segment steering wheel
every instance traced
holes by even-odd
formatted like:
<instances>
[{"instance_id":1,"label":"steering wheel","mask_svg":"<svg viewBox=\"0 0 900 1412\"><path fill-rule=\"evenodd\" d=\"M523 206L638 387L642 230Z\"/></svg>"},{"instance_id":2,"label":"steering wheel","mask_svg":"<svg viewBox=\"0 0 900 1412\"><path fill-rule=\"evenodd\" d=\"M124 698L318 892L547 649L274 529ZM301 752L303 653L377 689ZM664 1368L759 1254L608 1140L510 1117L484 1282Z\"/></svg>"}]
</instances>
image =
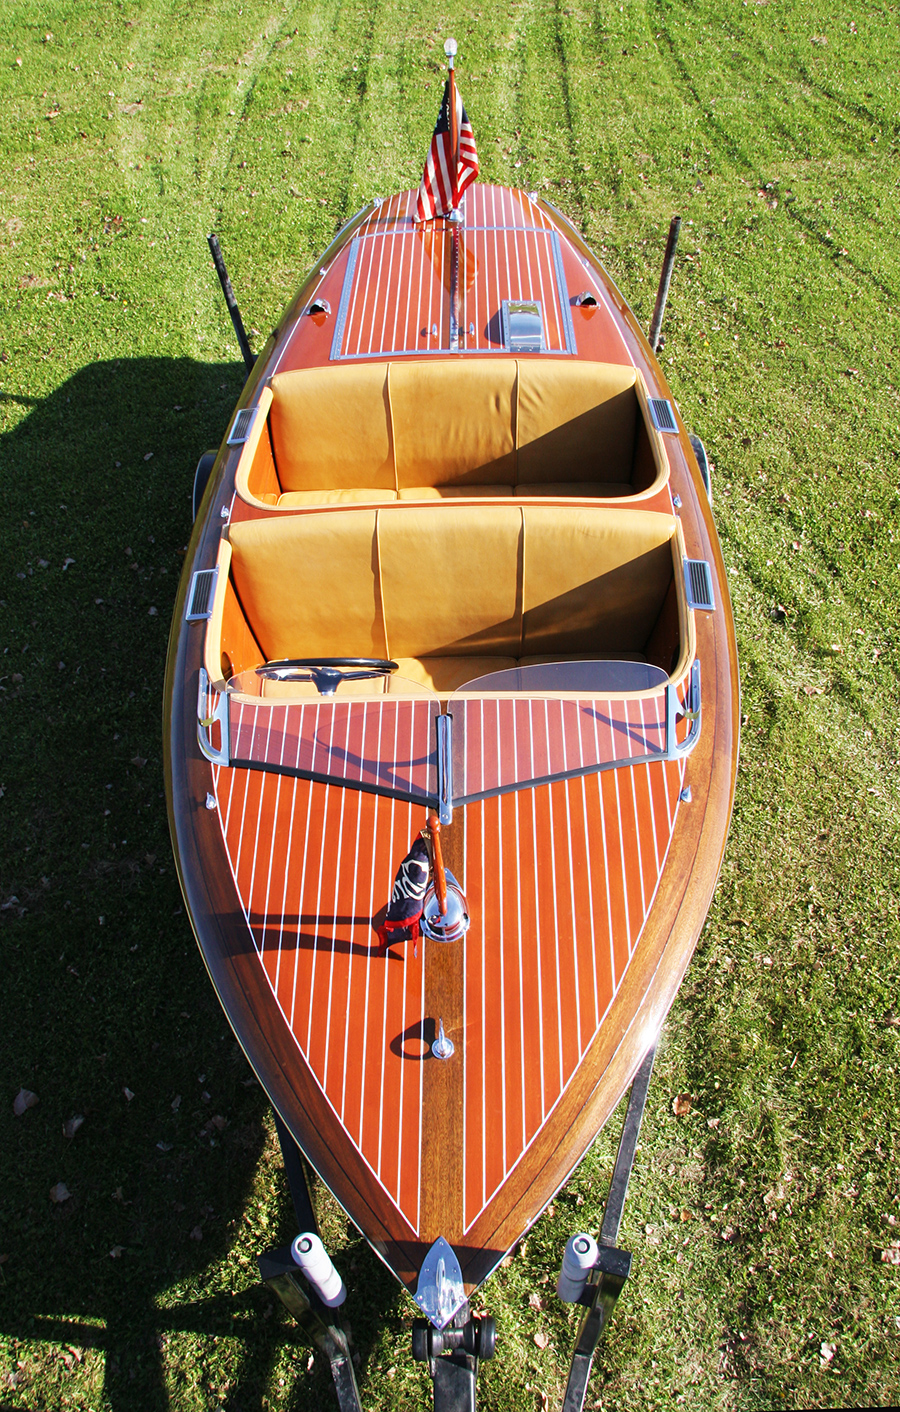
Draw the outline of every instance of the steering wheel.
<instances>
[{"instance_id":1,"label":"steering wheel","mask_svg":"<svg viewBox=\"0 0 900 1412\"><path fill-rule=\"evenodd\" d=\"M341 682L371 679L388 675L398 670L398 664L390 659L346 658L309 658L305 659L282 659L266 663L256 668L257 675L269 680L292 683L313 681L322 696L332 696Z\"/></svg>"}]
</instances>

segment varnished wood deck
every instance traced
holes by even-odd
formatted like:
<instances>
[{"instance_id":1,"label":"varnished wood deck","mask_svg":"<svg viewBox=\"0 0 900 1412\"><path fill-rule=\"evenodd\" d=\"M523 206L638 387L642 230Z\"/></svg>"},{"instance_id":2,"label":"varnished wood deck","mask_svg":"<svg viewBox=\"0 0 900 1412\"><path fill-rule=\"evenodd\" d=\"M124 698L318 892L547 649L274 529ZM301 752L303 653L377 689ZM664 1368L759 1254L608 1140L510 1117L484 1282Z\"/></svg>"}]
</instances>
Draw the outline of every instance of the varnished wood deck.
<instances>
[{"instance_id":1,"label":"varnished wood deck","mask_svg":"<svg viewBox=\"0 0 900 1412\"><path fill-rule=\"evenodd\" d=\"M441 1233L452 1242L470 1228L540 1132L601 1025L641 936L677 817L683 765L671 762L610 771L477 803L456 812L452 833L463 836L460 876L474 921L464 943L448 947L425 940L380 951L374 929L387 901L396 869L426 817L422 808L356 791L245 769L216 769L215 791L224 844L260 964L285 1023L330 1109L411 1231L429 1242ZM425 1073L438 1064L429 1051L440 1019L458 1050L445 1075L463 1122L446 1140L443 1158L465 1174L457 1228L448 1228L444 1201L440 1228L423 1226L422 1119ZM450 987L433 983L448 965L455 974Z\"/></svg>"}]
</instances>

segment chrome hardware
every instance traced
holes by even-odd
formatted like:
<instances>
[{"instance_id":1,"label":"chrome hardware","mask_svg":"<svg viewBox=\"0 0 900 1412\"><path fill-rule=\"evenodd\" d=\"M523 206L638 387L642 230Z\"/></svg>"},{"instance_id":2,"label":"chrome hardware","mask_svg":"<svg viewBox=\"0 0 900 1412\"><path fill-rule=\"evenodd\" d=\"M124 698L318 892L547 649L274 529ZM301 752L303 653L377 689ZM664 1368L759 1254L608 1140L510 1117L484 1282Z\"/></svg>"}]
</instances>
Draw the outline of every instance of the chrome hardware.
<instances>
[{"instance_id":1,"label":"chrome hardware","mask_svg":"<svg viewBox=\"0 0 900 1412\"><path fill-rule=\"evenodd\" d=\"M712 505L713 497L711 483L711 468L705 447L701 439L693 433L689 433L689 438L696 457L699 469L710 505Z\"/></svg>"},{"instance_id":2,"label":"chrome hardware","mask_svg":"<svg viewBox=\"0 0 900 1412\"><path fill-rule=\"evenodd\" d=\"M465 1288L460 1264L451 1246L443 1237L439 1237L430 1248L420 1269L415 1301L434 1327L441 1330L448 1324L466 1301Z\"/></svg>"},{"instance_id":3,"label":"chrome hardware","mask_svg":"<svg viewBox=\"0 0 900 1412\"><path fill-rule=\"evenodd\" d=\"M452 715L448 713L436 715L435 722L436 727L437 787L439 819L442 825L452 824Z\"/></svg>"},{"instance_id":4,"label":"chrome hardware","mask_svg":"<svg viewBox=\"0 0 900 1412\"><path fill-rule=\"evenodd\" d=\"M652 398L649 401L649 407L653 424L658 431L677 435L678 428L672 403L668 399Z\"/></svg>"},{"instance_id":5,"label":"chrome hardware","mask_svg":"<svg viewBox=\"0 0 900 1412\"><path fill-rule=\"evenodd\" d=\"M695 560L685 558L684 567L687 602L690 608L713 611L715 606L711 569L707 560Z\"/></svg>"},{"instance_id":6,"label":"chrome hardware","mask_svg":"<svg viewBox=\"0 0 900 1412\"><path fill-rule=\"evenodd\" d=\"M676 688L672 684L666 686L666 733L665 758L672 759L687 755L695 746L700 734L702 723L700 660L695 659L692 665L687 699L683 705L678 699ZM675 731L677 719L687 719L690 727L684 742L678 743Z\"/></svg>"},{"instance_id":7,"label":"chrome hardware","mask_svg":"<svg viewBox=\"0 0 900 1412\"><path fill-rule=\"evenodd\" d=\"M675 493L673 496L673 505L676 510L680 509L682 505L682 499L679 494Z\"/></svg>"},{"instance_id":8,"label":"chrome hardware","mask_svg":"<svg viewBox=\"0 0 900 1412\"><path fill-rule=\"evenodd\" d=\"M452 1056L455 1051L455 1047L452 1042L447 1037L445 1033L442 1018L439 1022L438 1036L432 1045L432 1052L434 1056L439 1059L446 1059Z\"/></svg>"},{"instance_id":9,"label":"chrome hardware","mask_svg":"<svg viewBox=\"0 0 900 1412\"><path fill-rule=\"evenodd\" d=\"M537 301L503 300L501 304L501 320L504 346L511 352L544 352L545 346L541 303Z\"/></svg>"},{"instance_id":10,"label":"chrome hardware","mask_svg":"<svg viewBox=\"0 0 900 1412\"><path fill-rule=\"evenodd\" d=\"M220 519L224 521L228 520L230 516L230 510L229 506L223 504L220 509Z\"/></svg>"},{"instance_id":11,"label":"chrome hardware","mask_svg":"<svg viewBox=\"0 0 900 1412\"><path fill-rule=\"evenodd\" d=\"M205 802L205 806L207 810L212 811L216 810L217 806L217 802L214 795L210 792L207 792Z\"/></svg>"},{"instance_id":12,"label":"chrome hardware","mask_svg":"<svg viewBox=\"0 0 900 1412\"><path fill-rule=\"evenodd\" d=\"M432 323L431 333L433 337L437 337L438 333L438 327L436 323Z\"/></svg>"},{"instance_id":13,"label":"chrome hardware","mask_svg":"<svg viewBox=\"0 0 900 1412\"><path fill-rule=\"evenodd\" d=\"M206 714L208 708L209 678L205 668L201 667L199 672L198 704L197 709L198 723L197 728L199 748L206 759L212 763L226 766L230 765L230 748L228 698L226 692L219 694L217 701L210 714ZM212 745L208 732L216 721L220 723L221 735L221 745L218 749Z\"/></svg>"},{"instance_id":14,"label":"chrome hardware","mask_svg":"<svg viewBox=\"0 0 900 1412\"><path fill-rule=\"evenodd\" d=\"M186 608L185 621L189 622L207 619L211 616L214 596L218 573L218 567L195 571L192 580Z\"/></svg>"},{"instance_id":15,"label":"chrome hardware","mask_svg":"<svg viewBox=\"0 0 900 1412\"><path fill-rule=\"evenodd\" d=\"M321 298L316 298L306 309L304 312L309 315L322 313L328 316L331 314L331 306L328 300Z\"/></svg>"},{"instance_id":16,"label":"chrome hardware","mask_svg":"<svg viewBox=\"0 0 900 1412\"><path fill-rule=\"evenodd\" d=\"M433 883L429 885L425 895L422 917L420 922L421 932L429 939L437 942L451 943L461 939L469 929L470 923L465 896L459 883L448 868L446 873L447 912L441 915L438 898Z\"/></svg>"},{"instance_id":17,"label":"chrome hardware","mask_svg":"<svg viewBox=\"0 0 900 1412\"><path fill-rule=\"evenodd\" d=\"M579 307L596 307L598 302L594 294L590 290L585 290L575 296L573 300L574 304Z\"/></svg>"},{"instance_id":18,"label":"chrome hardware","mask_svg":"<svg viewBox=\"0 0 900 1412\"><path fill-rule=\"evenodd\" d=\"M470 322L468 331L471 338L475 335L475 327L474 322Z\"/></svg>"},{"instance_id":19,"label":"chrome hardware","mask_svg":"<svg viewBox=\"0 0 900 1412\"><path fill-rule=\"evenodd\" d=\"M679 797L681 802L688 803L692 801L692 793L691 786L687 785L681 791Z\"/></svg>"},{"instance_id":20,"label":"chrome hardware","mask_svg":"<svg viewBox=\"0 0 900 1412\"><path fill-rule=\"evenodd\" d=\"M236 413L232 427L225 443L230 446L243 444L248 440L257 415L260 409L256 406L242 408Z\"/></svg>"}]
</instances>

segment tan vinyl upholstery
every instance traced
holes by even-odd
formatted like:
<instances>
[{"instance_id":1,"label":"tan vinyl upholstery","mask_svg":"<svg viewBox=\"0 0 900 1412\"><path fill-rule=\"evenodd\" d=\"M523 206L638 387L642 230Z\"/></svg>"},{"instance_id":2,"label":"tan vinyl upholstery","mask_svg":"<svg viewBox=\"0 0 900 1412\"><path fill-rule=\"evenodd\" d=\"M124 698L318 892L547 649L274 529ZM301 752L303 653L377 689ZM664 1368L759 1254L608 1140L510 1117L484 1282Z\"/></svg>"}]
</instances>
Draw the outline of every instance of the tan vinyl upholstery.
<instances>
[{"instance_id":1,"label":"tan vinyl upholstery","mask_svg":"<svg viewBox=\"0 0 900 1412\"><path fill-rule=\"evenodd\" d=\"M633 457L638 402L635 390L636 373L633 367L553 360L524 362L520 365L517 430L517 485L523 489L532 484L546 482L629 481Z\"/></svg>"},{"instance_id":2,"label":"tan vinyl upholstery","mask_svg":"<svg viewBox=\"0 0 900 1412\"><path fill-rule=\"evenodd\" d=\"M673 516L635 510L513 504L475 506L464 504L359 508L232 523L227 532L232 548L231 579L249 624L267 660L290 657L389 657L398 661L402 675L445 694L475 676L511 667L524 658L642 656L673 583Z\"/></svg>"},{"instance_id":3,"label":"tan vinyl upholstery","mask_svg":"<svg viewBox=\"0 0 900 1412\"><path fill-rule=\"evenodd\" d=\"M228 536L232 546L232 581L246 617L267 660L316 656L386 657L374 509L353 509L339 512L238 522L229 527Z\"/></svg>"},{"instance_id":4,"label":"tan vinyl upholstery","mask_svg":"<svg viewBox=\"0 0 900 1412\"><path fill-rule=\"evenodd\" d=\"M562 358L496 358L414 359L386 363L344 362L275 374L271 380L270 433L280 497L276 496L278 509L304 508L308 505L464 498L548 497L615 498L645 492L663 483L669 470L660 434L647 426L643 387L634 368ZM254 464L238 468L239 493L254 502L272 504L272 455L260 444Z\"/></svg>"},{"instance_id":5,"label":"tan vinyl upholstery","mask_svg":"<svg viewBox=\"0 0 900 1412\"><path fill-rule=\"evenodd\" d=\"M313 490L333 491L346 488L396 491L391 413L388 395L388 364L350 362L337 368L332 366L274 374L270 384L273 396L270 423L275 460L282 492Z\"/></svg>"},{"instance_id":6,"label":"tan vinyl upholstery","mask_svg":"<svg viewBox=\"0 0 900 1412\"><path fill-rule=\"evenodd\" d=\"M411 486L473 485L496 484L513 486L516 476L515 406L518 364L513 360L492 360L488 367L482 360L447 362L431 361L398 362L390 366L390 399L395 432L395 450L398 491Z\"/></svg>"}]
</instances>

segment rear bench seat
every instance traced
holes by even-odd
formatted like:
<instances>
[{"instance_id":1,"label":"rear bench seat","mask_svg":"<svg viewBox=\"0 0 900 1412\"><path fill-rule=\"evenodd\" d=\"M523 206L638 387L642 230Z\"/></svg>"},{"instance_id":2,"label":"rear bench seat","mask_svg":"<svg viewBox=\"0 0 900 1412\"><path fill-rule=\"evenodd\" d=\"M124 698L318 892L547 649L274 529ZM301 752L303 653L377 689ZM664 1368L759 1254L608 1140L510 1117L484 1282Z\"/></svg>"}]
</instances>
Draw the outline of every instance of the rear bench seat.
<instances>
[{"instance_id":1,"label":"rear bench seat","mask_svg":"<svg viewBox=\"0 0 900 1412\"><path fill-rule=\"evenodd\" d=\"M260 401L267 411L270 436L256 435L246 444L237 473L238 493L251 503L287 510L322 504L469 498L575 496L618 498L657 490L669 473L663 442L646 415L646 391L634 368L572 360L481 358L383 363L346 363L275 374Z\"/></svg>"},{"instance_id":2,"label":"rear bench seat","mask_svg":"<svg viewBox=\"0 0 900 1412\"><path fill-rule=\"evenodd\" d=\"M577 656L655 659L659 637L666 671L671 665L672 641L679 637L674 568L676 520L665 514L609 508L463 504L421 507L394 505L235 522L226 531L231 550L231 579L250 627L267 661L295 657L390 657L399 663L399 675L445 695L476 676L532 662Z\"/></svg>"}]
</instances>

